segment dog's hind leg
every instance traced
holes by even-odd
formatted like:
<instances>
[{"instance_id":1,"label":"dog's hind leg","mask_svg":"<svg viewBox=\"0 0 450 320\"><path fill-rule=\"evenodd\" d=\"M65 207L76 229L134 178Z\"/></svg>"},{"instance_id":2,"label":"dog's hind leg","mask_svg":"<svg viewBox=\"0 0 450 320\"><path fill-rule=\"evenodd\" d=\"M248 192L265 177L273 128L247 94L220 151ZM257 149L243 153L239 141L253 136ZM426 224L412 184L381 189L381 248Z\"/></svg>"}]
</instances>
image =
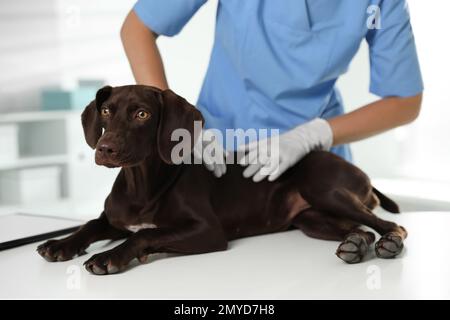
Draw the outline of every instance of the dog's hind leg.
<instances>
[{"instance_id":1,"label":"dog's hind leg","mask_svg":"<svg viewBox=\"0 0 450 320\"><path fill-rule=\"evenodd\" d=\"M375 235L371 232L365 231L360 229L358 224L349 220L340 219L330 214L313 209L307 209L299 214L293 221L293 225L302 231L307 235L311 237L326 240L342 241L337 250L336 255L347 263L356 263L362 261L364 257L367 253L370 246L375 241Z\"/></svg>"},{"instance_id":2,"label":"dog's hind leg","mask_svg":"<svg viewBox=\"0 0 450 320\"><path fill-rule=\"evenodd\" d=\"M310 237L324 240L343 241L345 237L350 231L359 226L355 223L341 220L324 212L311 208L305 210L298 214L292 222L294 226Z\"/></svg>"},{"instance_id":3,"label":"dog's hind leg","mask_svg":"<svg viewBox=\"0 0 450 320\"><path fill-rule=\"evenodd\" d=\"M329 212L334 216L356 222L369 227L378 232L382 237L376 244L375 249L377 256L381 258L393 258L402 252L403 246L403 241L407 236L406 230L402 227L393 222L384 220L378 217L365 205L364 205L356 195L345 189L334 189L319 195L316 195L317 199L312 198L307 200L312 206L324 211Z\"/></svg>"}]
</instances>

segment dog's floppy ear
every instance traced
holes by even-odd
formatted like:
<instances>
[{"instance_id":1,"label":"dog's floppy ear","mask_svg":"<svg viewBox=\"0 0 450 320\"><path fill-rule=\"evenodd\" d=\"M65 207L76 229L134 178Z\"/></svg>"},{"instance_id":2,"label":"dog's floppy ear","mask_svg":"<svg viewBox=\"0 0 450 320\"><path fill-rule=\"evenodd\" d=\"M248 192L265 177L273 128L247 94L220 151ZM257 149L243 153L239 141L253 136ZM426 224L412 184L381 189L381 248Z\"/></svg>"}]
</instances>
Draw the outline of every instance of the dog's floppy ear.
<instances>
[{"instance_id":1,"label":"dog's floppy ear","mask_svg":"<svg viewBox=\"0 0 450 320\"><path fill-rule=\"evenodd\" d=\"M95 149L97 143L102 134L102 130L99 111L100 106L108 99L111 94L112 90L112 86L105 86L97 91L95 100L92 101L85 109L82 114L82 124L86 141L89 146L93 149Z\"/></svg>"},{"instance_id":2,"label":"dog's floppy ear","mask_svg":"<svg viewBox=\"0 0 450 320\"><path fill-rule=\"evenodd\" d=\"M195 134L200 134L200 132L194 132L194 122L201 121L201 125L203 125L203 118L200 112L192 105L183 98L179 96L169 89L161 92L161 105L157 138L158 151L160 156L163 161L169 164L172 164L171 157L172 148L180 142L171 140L172 132L177 129L186 129L189 133L190 141L182 141L185 143L190 143L190 148L192 149L196 140Z\"/></svg>"}]
</instances>

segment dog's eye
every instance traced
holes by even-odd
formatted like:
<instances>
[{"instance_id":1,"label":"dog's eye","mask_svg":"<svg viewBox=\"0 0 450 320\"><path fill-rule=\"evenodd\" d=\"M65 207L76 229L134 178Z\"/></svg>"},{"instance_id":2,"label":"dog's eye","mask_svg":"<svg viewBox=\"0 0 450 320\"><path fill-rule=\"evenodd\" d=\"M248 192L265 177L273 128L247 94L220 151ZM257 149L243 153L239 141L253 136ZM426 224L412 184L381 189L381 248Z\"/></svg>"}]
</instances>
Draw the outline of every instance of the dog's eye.
<instances>
[{"instance_id":1,"label":"dog's eye","mask_svg":"<svg viewBox=\"0 0 450 320\"><path fill-rule=\"evenodd\" d=\"M139 120L145 120L149 118L150 114L148 112L144 111L139 111L138 113L137 111L136 118Z\"/></svg>"},{"instance_id":2,"label":"dog's eye","mask_svg":"<svg viewBox=\"0 0 450 320\"><path fill-rule=\"evenodd\" d=\"M102 107L101 110L101 116L106 117L110 116L110 109L107 107Z\"/></svg>"}]
</instances>

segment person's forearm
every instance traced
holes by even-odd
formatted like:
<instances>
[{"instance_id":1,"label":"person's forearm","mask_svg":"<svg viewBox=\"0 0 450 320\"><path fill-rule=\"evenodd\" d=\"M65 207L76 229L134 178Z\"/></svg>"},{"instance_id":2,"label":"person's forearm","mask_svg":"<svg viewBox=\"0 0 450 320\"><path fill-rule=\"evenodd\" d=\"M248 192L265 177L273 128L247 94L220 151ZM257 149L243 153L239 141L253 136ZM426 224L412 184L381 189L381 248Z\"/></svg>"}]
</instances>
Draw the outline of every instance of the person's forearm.
<instances>
[{"instance_id":1,"label":"person's forearm","mask_svg":"<svg viewBox=\"0 0 450 320\"><path fill-rule=\"evenodd\" d=\"M121 39L135 79L137 84L141 84L153 86L163 89L167 89L168 85L165 74L163 64L156 42L157 35L147 28L139 19L135 13L131 11L126 18L121 29Z\"/></svg>"},{"instance_id":2,"label":"person's forearm","mask_svg":"<svg viewBox=\"0 0 450 320\"><path fill-rule=\"evenodd\" d=\"M333 145L338 145L361 140L399 126L407 124L415 120L419 114L421 106L422 96L421 94L417 96L406 98L399 98L395 97L382 99L351 112L328 120L333 132Z\"/></svg>"}]
</instances>

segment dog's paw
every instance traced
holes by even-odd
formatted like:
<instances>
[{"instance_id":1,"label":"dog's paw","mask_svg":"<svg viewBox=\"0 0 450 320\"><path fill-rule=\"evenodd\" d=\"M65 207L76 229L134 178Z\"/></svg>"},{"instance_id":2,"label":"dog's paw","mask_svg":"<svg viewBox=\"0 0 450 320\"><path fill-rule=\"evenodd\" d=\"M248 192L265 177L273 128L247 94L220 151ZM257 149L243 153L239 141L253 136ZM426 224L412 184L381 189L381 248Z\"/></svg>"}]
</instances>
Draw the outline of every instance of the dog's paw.
<instances>
[{"instance_id":1,"label":"dog's paw","mask_svg":"<svg viewBox=\"0 0 450 320\"><path fill-rule=\"evenodd\" d=\"M70 240L50 240L38 246L37 251L44 259L50 262L61 261L65 261L70 260L77 256L81 256L81 255L85 254L84 248L82 248L76 243Z\"/></svg>"},{"instance_id":2,"label":"dog's paw","mask_svg":"<svg viewBox=\"0 0 450 320\"><path fill-rule=\"evenodd\" d=\"M361 262L368 251L369 246L365 238L361 234L357 233L350 233L346 238L339 246L335 254L341 259L347 263L352 264Z\"/></svg>"},{"instance_id":3,"label":"dog's paw","mask_svg":"<svg viewBox=\"0 0 450 320\"><path fill-rule=\"evenodd\" d=\"M375 246L375 250L377 257L387 259L394 258L402 252L403 248L403 241L402 237L395 233L390 232L382 236L376 244Z\"/></svg>"},{"instance_id":4,"label":"dog's paw","mask_svg":"<svg viewBox=\"0 0 450 320\"><path fill-rule=\"evenodd\" d=\"M127 257L122 250L115 248L114 249L97 254L94 255L84 263L86 270L91 273L97 275L102 275L113 274L121 272L124 270L132 259Z\"/></svg>"}]
</instances>

